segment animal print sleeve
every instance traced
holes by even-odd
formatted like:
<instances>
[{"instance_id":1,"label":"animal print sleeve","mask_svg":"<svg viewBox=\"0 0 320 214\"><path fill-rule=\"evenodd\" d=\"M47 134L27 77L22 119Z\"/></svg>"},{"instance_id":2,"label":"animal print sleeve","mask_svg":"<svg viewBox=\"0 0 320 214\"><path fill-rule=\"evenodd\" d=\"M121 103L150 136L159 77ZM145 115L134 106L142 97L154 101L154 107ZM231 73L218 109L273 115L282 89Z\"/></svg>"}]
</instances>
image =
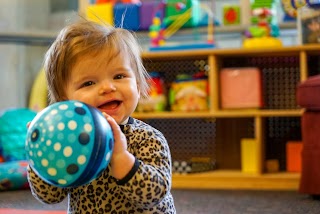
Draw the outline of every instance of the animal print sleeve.
<instances>
[{"instance_id":1,"label":"animal print sleeve","mask_svg":"<svg viewBox=\"0 0 320 214\"><path fill-rule=\"evenodd\" d=\"M31 190L32 193L35 198L44 203L51 204L58 203L64 200L64 199L67 195L67 189L65 188L61 188L53 186L45 182L28 166L27 168L28 174L28 179Z\"/></svg>"},{"instance_id":2,"label":"animal print sleeve","mask_svg":"<svg viewBox=\"0 0 320 214\"><path fill-rule=\"evenodd\" d=\"M139 166L136 172L129 181L121 186L123 192L132 202L134 204L141 206L140 208L153 207L162 201L168 194L171 188L171 157L169 147L166 140L162 134L157 130L152 128L141 131L141 129L134 134L130 136L128 140L130 141L128 149L139 161Z\"/></svg>"}]
</instances>

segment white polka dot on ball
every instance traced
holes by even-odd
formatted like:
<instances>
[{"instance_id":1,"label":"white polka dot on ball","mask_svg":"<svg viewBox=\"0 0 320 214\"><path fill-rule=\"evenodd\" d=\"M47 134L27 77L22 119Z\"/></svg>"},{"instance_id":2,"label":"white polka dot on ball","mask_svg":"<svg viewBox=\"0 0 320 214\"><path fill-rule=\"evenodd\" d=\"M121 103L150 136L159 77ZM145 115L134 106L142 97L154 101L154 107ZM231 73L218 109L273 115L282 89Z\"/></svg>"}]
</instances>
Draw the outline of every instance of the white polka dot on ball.
<instances>
[{"instance_id":1,"label":"white polka dot on ball","mask_svg":"<svg viewBox=\"0 0 320 214\"><path fill-rule=\"evenodd\" d=\"M51 115L55 115L59 112L55 109L51 111L50 113Z\"/></svg>"},{"instance_id":2,"label":"white polka dot on ball","mask_svg":"<svg viewBox=\"0 0 320 214\"><path fill-rule=\"evenodd\" d=\"M63 153L65 157L70 157L72 155L73 151L71 147L69 146L68 146L64 148Z\"/></svg>"},{"instance_id":3,"label":"white polka dot on ball","mask_svg":"<svg viewBox=\"0 0 320 214\"><path fill-rule=\"evenodd\" d=\"M52 132L54 131L54 126L52 125L50 126L49 127L49 131Z\"/></svg>"},{"instance_id":4,"label":"white polka dot on ball","mask_svg":"<svg viewBox=\"0 0 320 214\"><path fill-rule=\"evenodd\" d=\"M43 151L38 151L37 154L40 158L41 157L43 153L41 152Z\"/></svg>"},{"instance_id":5,"label":"white polka dot on ball","mask_svg":"<svg viewBox=\"0 0 320 214\"><path fill-rule=\"evenodd\" d=\"M60 151L61 147L61 143L57 142L58 143L55 143L53 147L55 151Z\"/></svg>"},{"instance_id":6,"label":"white polka dot on ball","mask_svg":"<svg viewBox=\"0 0 320 214\"><path fill-rule=\"evenodd\" d=\"M58 107L60 110L64 110L68 109L68 105L64 104L63 104Z\"/></svg>"},{"instance_id":7,"label":"white polka dot on ball","mask_svg":"<svg viewBox=\"0 0 320 214\"><path fill-rule=\"evenodd\" d=\"M47 167L49 163L47 159L42 159L41 162L42 166Z\"/></svg>"},{"instance_id":8,"label":"white polka dot on ball","mask_svg":"<svg viewBox=\"0 0 320 214\"><path fill-rule=\"evenodd\" d=\"M65 124L61 122L62 123L59 123L57 127L58 129L58 130L62 131L60 130L64 130L65 126Z\"/></svg>"},{"instance_id":9,"label":"white polka dot on ball","mask_svg":"<svg viewBox=\"0 0 320 214\"><path fill-rule=\"evenodd\" d=\"M67 183L68 182L64 179L59 179L58 182L59 184L63 185Z\"/></svg>"},{"instance_id":10,"label":"white polka dot on ball","mask_svg":"<svg viewBox=\"0 0 320 214\"><path fill-rule=\"evenodd\" d=\"M55 176L57 174L57 170L54 168L48 168L48 174L52 176Z\"/></svg>"},{"instance_id":11,"label":"white polka dot on ball","mask_svg":"<svg viewBox=\"0 0 320 214\"><path fill-rule=\"evenodd\" d=\"M86 161L86 157L84 155L80 155L77 159L78 164L83 165Z\"/></svg>"},{"instance_id":12,"label":"white polka dot on ball","mask_svg":"<svg viewBox=\"0 0 320 214\"><path fill-rule=\"evenodd\" d=\"M74 105L78 107L83 107L83 104L79 102L75 102Z\"/></svg>"},{"instance_id":13,"label":"white polka dot on ball","mask_svg":"<svg viewBox=\"0 0 320 214\"><path fill-rule=\"evenodd\" d=\"M92 126L89 124L87 122L84 126L85 131L90 132L92 131Z\"/></svg>"},{"instance_id":14,"label":"white polka dot on ball","mask_svg":"<svg viewBox=\"0 0 320 214\"><path fill-rule=\"evenodd\" d=\"M72 120L68 122L68 128L71 130L75 130L77 128L77 124L76 121Z\"/></svg>"}]
</instances>

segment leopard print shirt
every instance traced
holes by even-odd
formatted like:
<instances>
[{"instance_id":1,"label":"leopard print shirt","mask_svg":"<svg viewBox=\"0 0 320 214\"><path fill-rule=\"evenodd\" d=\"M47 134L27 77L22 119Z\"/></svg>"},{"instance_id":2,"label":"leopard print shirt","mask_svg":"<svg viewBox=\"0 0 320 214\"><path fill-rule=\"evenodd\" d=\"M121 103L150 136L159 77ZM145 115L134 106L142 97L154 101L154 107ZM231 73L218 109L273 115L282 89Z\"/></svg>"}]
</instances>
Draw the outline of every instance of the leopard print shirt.
<instances>
[{"instance_id":1,"label":"leopard print shirt","mask_svg":"<svg viewBox=\"0 0 320 214\"><path fill-rule=\"evenodd\" d=\"M130 213L154 213L176 214L173 198L170 192L171 186L171 156L168 144L162 133L149 125L137 119L130 118L128 124L120 126L127 139L128 145L128 151L132 153L136 158L134 166L125 178L117 180L110 175L110 166L103 172L101 176L86 185L72 188L63 188L52 186L44 181L30 168L28 168L28 178L31 190L34 196L39 200L45 203L58 203L64 200L68 195L68 213L76 214L113 213L129 214Z\"/></svg>"}]
</instances>

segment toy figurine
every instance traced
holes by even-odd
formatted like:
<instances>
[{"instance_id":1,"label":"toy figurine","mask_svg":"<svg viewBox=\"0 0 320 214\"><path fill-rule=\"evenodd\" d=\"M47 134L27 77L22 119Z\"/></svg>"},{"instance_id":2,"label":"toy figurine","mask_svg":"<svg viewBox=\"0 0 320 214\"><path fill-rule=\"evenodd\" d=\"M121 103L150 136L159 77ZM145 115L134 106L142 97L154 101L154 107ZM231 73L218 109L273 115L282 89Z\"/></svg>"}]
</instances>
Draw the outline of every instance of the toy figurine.
<instances>
[{"instance_id":1,"label":"toy figurine","mask_svg":"<svg viewBox=\"0 0 320 214\"><path fill-rule=\"evenodd\" d=\"M276 16L274 13L274 0L255 0L251 6L252 10L252 16L251 21L253 25L249 27L249 28L245 33L246 39L244 40L243 47L247 48L262 47L278 47L282 46L282 41L275 37L279 37L279 29L276 23Z\"/></svg>"}]
</instances>

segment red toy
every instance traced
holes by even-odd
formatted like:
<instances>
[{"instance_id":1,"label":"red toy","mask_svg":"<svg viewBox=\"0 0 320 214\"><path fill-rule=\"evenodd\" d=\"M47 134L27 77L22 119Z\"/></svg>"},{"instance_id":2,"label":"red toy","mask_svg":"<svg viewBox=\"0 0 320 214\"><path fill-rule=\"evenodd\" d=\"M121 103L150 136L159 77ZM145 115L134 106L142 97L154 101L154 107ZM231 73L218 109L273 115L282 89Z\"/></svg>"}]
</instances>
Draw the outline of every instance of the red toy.
<instances>
[{"instance_id":1,"label":"red toy","mask_svg":"<svg viewBox=\"0 0 320 214\"><path fill-rule=\"evenodd\" d=\"M167 101L165 94L165 91L164 82L159 73L155 72L151 72L150 74L152 78L149 84L150 84L150 93L149 91L150 96L147 98L141 98L138 105L137 110L139 112L145 112L160 111L164 111L166 107Z\"/></svg>"}]
</instances>

